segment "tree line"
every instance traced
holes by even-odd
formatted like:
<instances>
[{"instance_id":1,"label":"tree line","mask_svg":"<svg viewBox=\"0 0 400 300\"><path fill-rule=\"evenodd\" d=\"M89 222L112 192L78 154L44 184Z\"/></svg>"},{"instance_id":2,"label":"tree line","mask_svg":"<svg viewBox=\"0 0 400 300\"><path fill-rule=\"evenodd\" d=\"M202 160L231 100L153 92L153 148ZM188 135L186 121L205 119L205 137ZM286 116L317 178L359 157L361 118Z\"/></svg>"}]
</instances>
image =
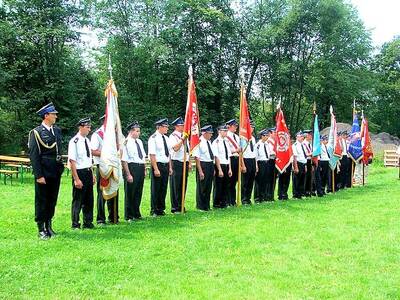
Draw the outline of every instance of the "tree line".
<instances>
[{"instance_id":1,"label":"tree line","mask_svg":"<svg viewBox=\"0 0 400 300\"><path fill-rule=\"evenodd\" d=\"M321 127L329 126L329 106L334 105L338 121L351 122L353 101L369 115L371 129L400 135L399 111L400 87L400 37L395 38L377 50L372 45L370 32L366 29L354 7L343 0L259 0L253 1L201 0L89 0L74 1L60 0L0 0L0 129L0 153L16 153L26 149L27 132L40 121L34 111L52 100L59 111L59 124L67 141L74 133L77 120L85 115L97 119L105 110L104 88L108 79L108 55L112 57L113 75L119 94L120 113L123 125L134 119L142 123L144 139L151 134L156 118L184 116L186 102L188 65L193 67L202 124L210 123L216 126L225 120L239 116L239 77L244 73L248 100L252 116L258 128L273 126L276 104L281 101L291 132L311 127L312 107L316 101ZM105 39L105 44L92 54L95 66L87 67L81 41L83 28L89 28Z\"/></svg>"}]
</instances>

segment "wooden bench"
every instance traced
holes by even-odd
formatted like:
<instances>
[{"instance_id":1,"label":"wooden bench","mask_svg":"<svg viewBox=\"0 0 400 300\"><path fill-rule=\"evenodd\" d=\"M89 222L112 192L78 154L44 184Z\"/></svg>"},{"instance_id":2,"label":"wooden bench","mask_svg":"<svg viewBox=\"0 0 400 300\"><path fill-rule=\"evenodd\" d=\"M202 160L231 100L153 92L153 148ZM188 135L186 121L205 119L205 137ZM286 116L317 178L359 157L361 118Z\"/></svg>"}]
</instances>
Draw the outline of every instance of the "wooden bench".
<instances>
[{"instance_id":1,"label":"wooden bench","mask_svg":"<svg viewBox=\"0 0 400 300\"><path fill-rule=\"evenodd\" d=\"M17 176L19 172L20 171L12 170L0 170L0 174L3 174L4 176L4 184L6 184L6 179L9 178L10 178L11 186L12 184L12 176L15 175Z\"/></svg>"},{"instance_id":2,"label":"wooden bench","mask_svg":"<svg viewBox=\"0 0 400 300\"><path fill-rule=\"evenodd\" d=\"M385 150L384 153L384 166L387 167L398 167L399 165L399 157L395 150Z\"/></svg>"}]
</instances>

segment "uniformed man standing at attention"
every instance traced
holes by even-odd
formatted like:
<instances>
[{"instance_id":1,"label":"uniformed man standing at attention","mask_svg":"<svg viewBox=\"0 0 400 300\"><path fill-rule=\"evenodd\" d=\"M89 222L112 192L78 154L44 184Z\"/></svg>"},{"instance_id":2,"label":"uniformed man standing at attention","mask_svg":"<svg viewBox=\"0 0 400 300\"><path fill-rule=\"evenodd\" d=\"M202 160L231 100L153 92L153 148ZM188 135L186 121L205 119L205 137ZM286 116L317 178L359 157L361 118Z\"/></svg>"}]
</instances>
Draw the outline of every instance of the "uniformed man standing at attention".
<instances>
[{"instance_id":1,"label":"uniformed man standing at attention","mask_svg":"<svg viewBox=\"0 0 400 300\"><path fill-rule=\"evenodd\" d=\"M310 130L304 130L303 133L304 139L303 143L303 147L305 151L307 160L306 167L307 170L305 176L305 196L308 197L315 196L314 188L313 188L315 184L315 177L313 164L312 157L312 131Z\"/></svg>"},{"instance_id":2,"label":"uniformed man standing at attention","mask_svg":"<svg viewBox=\"0 0 400 300\"><path fill-rule=\"evenodd\" d=\"M30 131L28 144L30 159L33 171L35 182L35 221L38 227L38 238L45 240L56 235L52 227L52 219L54 215L60 184L60 180L64 167L61 156L61 130L55 124L57 117L57 112L53 104L49 103L37 111L38 115L42 118L42 124Z\"/></svg>"},{"instance_id":3,"label":"uniformed man standing at attention","mask_svg":"<svg viewBox=\"0 0 400 300\"><path fill-rule=\"evenodd\" d=\"M189 172L191 169L190 159L188 150L189 148L188 142L185 136L183 136L184 123L183 118L179 117L170 123L175 127L174 131L169 137L172 148L171 155L171 161L173 173L170 177L170 188L171 210L172 213L180 213L182 209L181 207L182 201L183 168L184 154L184 150L186 153L186 177L185 194L187 187L187 179Z\"/></svg>"},{"instance_id":4,"label":"uniformed man standing at attention","mask_svg":"<svg viewBox=\"0 0 400 300\"><path fill-rule=\"evenodd\" d=\"M140 207L142 196L145 175L145 163L146 153L144 149L143 144L139 137L140 135L140 125L136 120L127 127L128 131L128 135L124 143L122 150L122 164L124 172L125 186L125 220L130 221L142 219L140 211Z\"/></svg>"},{"instance_id":5,"label":"uniformed man standing at attention","mask_svg":"<svg viewBox=\"0 0 400 300\"><path fill-rule=\"evenodd\" d=\"M90 143L92 147L93 164L96 168L96 174L97 182L96 186L97 194L97 225L102 226L106 225L106 218L104 209L105 203L103 196L103 193L100 188L100 165L99 167L100 161L101 150L103 147L104 129L104 125L103 123L106 115L99 118L101 125L92 135L90 139ZM110 201L107 201L107 205L109 214L113 211L113 200L110 199ZM109 216L109 220L113 220L112 216Z\"/></svg>"},{"instance_id":6,"label":"uniformed man standing at attention","mask_svg":"<svg viewBox=\"0 0 400 300\"><path fill-rule=\"evenodd\" d=\"M228 197L229 185L229 180L232 175L230 156L232 155L228 146L228 142L226 138L228 129L226 125L222 125L218 127L218 137L213 141L212 146L213 151L215 158L215 176L214 180L213 203L213 208L223 208L227 207L229 199Z\"/></svg>"},{"instance_id":7,"label":"uniformed man standing at attention","mask_svg":"<svg viewBox=\"0 0 400 300\"><path fill-rule=\"evenodd\" d=\"M332 191L331 180L331 170L329 165L330 155L327 147L328 139L327 135L325 135L321 137L321 152L319 164L320 164L321 176L321 186L322 194L325 194Z\"/></svg>"},{"instance_id":8,"label":"uniformed man standing at attention","mask_svg":"<svg viewBox=\"0 0 400 300\"><path fill-rule=\"evenodd\" d=\"M265 176L266 184L266 201L274 201L274 197L276 181L276 175L277 171L275 165L276 154L275 151L275 136L274 138L275 127L274 127L267 129L268 137L266 144L267 146L268 158L266 172Z\"/></svg>"},{"instance_id":9,"label":"uniformed man standing at attention","mask_svg":"<svg viewBox=\"0 0 400 300\"><path fill-rule=\"evenodd\" d=\"M71 212L72 225L72 229L81 229L80 218L80 212L82 209L83 215L83 228L89 229L94 228L93 221L93 206L94 204L93 189L96 179L92 171L93 162L92 158L90 142L87 137L91 129L91 122L90 118L83 118L78 122L79 130L77 134L70 140L68 147L68 158L71 168L73 188L72 195L73 196Z\"/></svg>"},{"instance_id":10,"label":"uniformed man standing at attention","mask_svg":"<svg viewBox=\"0 0 400 300\"><path fill-rule=\"evenodd\" d=\"M231 163L232 175L229 181L229 191L228 206L236 206L236 185L238 181L239 159L239 154L241 150L240 147L240 138L236 133L239 125L235 119L230 120L225 123L228 127L227 139L229 148L232 155L230 159Z\"/></svg>"},{"instance_id":11,"label":"uniformed man standing at attention","mask_svg":"<svg viewBox=\"0 0 400 300\"><path fill-rule=\"evenodd\" d=\"M255 186L254 199L255 203L260 203L266 201L267 197L266 196L266 192L267 176L266 178L267 170L267 164L269 157L267 146L268 131L265 129L259 132L261 139L257 142L256 147L257 159L258 171L255 180Z\"/></svg>"},{"instance_id":12,"label":"uniformed man standing at attention","mask_svg":"<svg viewBox=\"0 0 400 300\"><path fill-rule=\"evenodd\" d=\"M210 141L213 133L213 129L211 125L207 125L201 128L202 135L200 138L200 142L197 148L194 150L193 155L196 160L196 208L202 211L206 211L210 210L210 197L214 175L214 154L212 150L211 143Z\"/></svg>"},{"instance_id":13,"label":"uniformed man standing at attention","mask_svg":"<svg viewBox=\"0 0 400 300\"><path fill-rule=\"evenodd\" d=\"M301 199L305 194L305 176L307 169L307 156L305 151L303 142L304 140L304 136L302 132L298 132L296 136L296 142L292 145L293 157L294 157L293 164L294 173L293 176L293 198Z\"/></svg>"},{"instance_id":14,"label":"uniformed man standing at attention","mask_svg":"<svg viewBox=\"0 0 400 300\"><path fill-rule=\"evenodd\" d=\"M168 131L168 119L164 118L155 122L156 128L156 132L149 138L148 145L148 152L150 157L151 165L151 216L161 216L165 215L165 199L167 191L169 175L172 175L172 170L170 162L170 153L171 149L169 139L166 135Z\"/></svg>"},{"instance_id":15,"label":"uniformed man standing at attention","mask_svg":"<svg viewBox=\"0 0 400 300\"><path fill-rule=\"evenodd\" d=\"M248 144L243 153L242 158L242 165L241 172L242 170L241 193L241 201L243 205L250 205L256 173L258 172L258 167L256 161L257 152L256 145L256 141L253 135L248 143ZM254 124L251 120L251 125L252 133L254 130Z\"/></svg>"}]
</instances>

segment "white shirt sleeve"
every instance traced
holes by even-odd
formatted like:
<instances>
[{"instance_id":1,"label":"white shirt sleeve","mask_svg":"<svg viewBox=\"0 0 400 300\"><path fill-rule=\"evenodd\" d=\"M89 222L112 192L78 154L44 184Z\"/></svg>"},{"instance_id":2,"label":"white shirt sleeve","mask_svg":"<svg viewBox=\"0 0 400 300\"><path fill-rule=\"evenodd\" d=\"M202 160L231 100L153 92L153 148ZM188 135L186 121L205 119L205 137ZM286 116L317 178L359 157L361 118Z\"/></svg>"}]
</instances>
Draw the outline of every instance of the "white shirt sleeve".
<instances>
[{"instance_id":1,"label":"white shirt sleeve","mask_svg":"<svg viewBox=\"0 0 400 300\"><path fill-rule=\"evenodd\" d=\"M293 156L298 157L298 154L296 144L293 144L292 147Z\"/></svg>"},{"instance_id":2,"label":"white shirt sleeve","mask_svg":"<svg viewBox=\"0 0 400 300\"><path fill-rule=\"evenodd\" d=\"M76 162L77 160L77 144L74 142L75 138L74 138L69 141L68 150L68 160L72 160Z\"/></svg>"},{"instance_id":3,"label":"white shirt sleeve","mask_svg":"<svg viewBox=\"0 0 400 300\"><path fill-rule=\"evenodd\" d=\"M217 139L213 141L211 145L212 150L214 157L218 157L219 159L219 155L218 142L217 144L218 140Z\"/></svg>"},{"instance_id":4,"label":"white shirt sleeve","mask_svg":"<svg viewBox=\"0 0 400 300\"><path fill-rule=\"evenodd\" d=\"M128 161L127 145L127 143L123 145L122 148L122 155L121 160L124 161Z\"/></svg>"},{"instance_id":5,"label":"white shirt sleeve","mask_svg":"<svg viewBox=\"0 0 400 300\"><path fill-rule=\"evenodd\" d=\"M93 133L90 140L91 144L91 149L94 150L98 150L100 147L99 137L97 133L95 133L97 132Z\"/></svg>"},{"instance_id":6,"label":"white shirt sleeve","mask_svg":"<svg viewBox=\"0 0 400 300\"><path fill-rule=\"evenodd\" d=\"M151 154L156 155L156 137L150 137L149 141L148 142L148 154L151 155Z\"/></svg>"}]
</instances>

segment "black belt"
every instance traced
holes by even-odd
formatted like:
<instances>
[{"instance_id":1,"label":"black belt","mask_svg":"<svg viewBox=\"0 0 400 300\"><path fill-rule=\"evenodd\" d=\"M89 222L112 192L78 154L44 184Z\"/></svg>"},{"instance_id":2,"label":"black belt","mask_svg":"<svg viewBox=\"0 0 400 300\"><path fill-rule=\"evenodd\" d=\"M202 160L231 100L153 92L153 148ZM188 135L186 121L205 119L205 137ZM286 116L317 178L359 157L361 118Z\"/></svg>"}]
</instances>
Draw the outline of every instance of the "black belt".
<instances>
[{"instance_id":1,"label":"black belt","mask_svg":"<svg viewBox=\"0 0 400 300\"><path fill-rule=\"evenodd\" d=\"M136 165L141 166L145 164L143 163L129 162L128 162L128 165Z\"/></svg>"},{"instance_id":2,"label":"black belt","mask_svg":"<svg viewBox=\"0 0 400 300\"><path fill-rule=\"evenodd\" d=\"M78 169L76 170L80 172L87 171L85 172L90 172L93 170L90 168L83 168L82 169Z\"/></svg>"},{"instance_id":3,"label":"black belt","mask_svg":"<svg viewBox=\"0 0 400 300\"><path fill-rule=\"evenodd\" d=\"M169 163L157 162L157 164L166 165L170 164Z\"/></svg>"}]
</instances>

